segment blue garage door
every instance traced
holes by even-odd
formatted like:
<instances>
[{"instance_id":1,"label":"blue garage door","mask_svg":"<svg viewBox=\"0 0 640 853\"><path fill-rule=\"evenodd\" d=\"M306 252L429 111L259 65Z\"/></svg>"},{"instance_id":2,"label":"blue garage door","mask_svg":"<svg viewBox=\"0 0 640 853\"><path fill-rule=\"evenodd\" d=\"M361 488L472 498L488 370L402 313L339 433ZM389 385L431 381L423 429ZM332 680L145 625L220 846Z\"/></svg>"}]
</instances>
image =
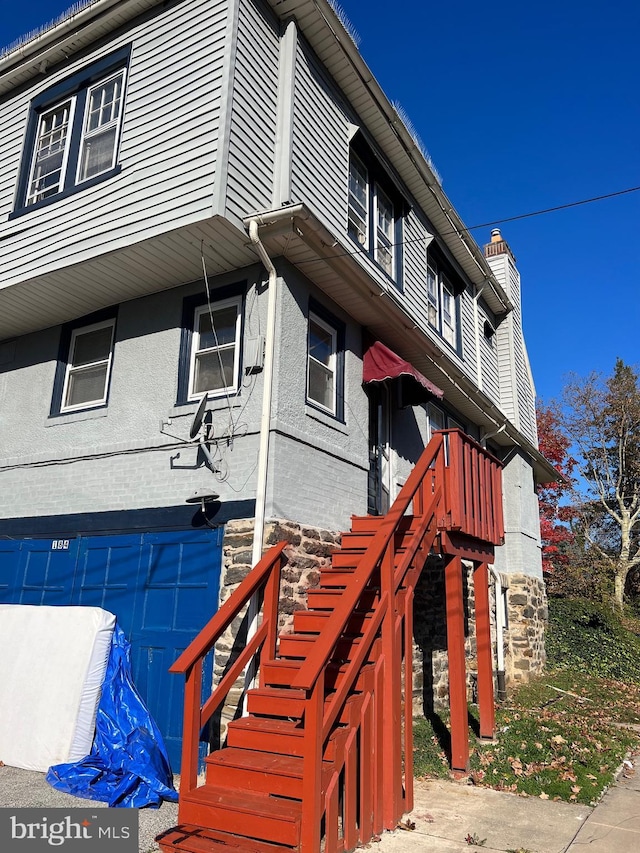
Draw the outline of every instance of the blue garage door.
<instances>
[{"instance_id":1,"label":"blue garage door","mask_svg":"<svg viewBox=\"0 0 640 853\"><path fill-rule=\"evenodd\" d=\"M27 540L4 542L0 545L0 602L29 604L99 606L113 613L131 641L134 682L163 734L174 772L179 769L183 715L183 677L168 674L168 668L215 612L218 603L223 529L214 530L92 536L66 540ZM205 690L211 686L211 665L210 661L208 671L204 674Z\"/></svg>"}]
</instances>

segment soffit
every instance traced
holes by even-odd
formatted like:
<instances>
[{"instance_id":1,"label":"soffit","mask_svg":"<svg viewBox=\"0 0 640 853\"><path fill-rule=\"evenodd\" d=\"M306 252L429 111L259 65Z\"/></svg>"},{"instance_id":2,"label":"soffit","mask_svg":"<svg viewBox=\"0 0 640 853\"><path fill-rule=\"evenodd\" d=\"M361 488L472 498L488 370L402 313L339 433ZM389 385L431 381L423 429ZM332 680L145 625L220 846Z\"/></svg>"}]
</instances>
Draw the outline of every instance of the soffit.
<instances>
[{"instance_id":1,"label":"soffit","mask_svg":"<svg viewBox=\"0 0 640 853\"><path fill-rule=\"evenodd\" d=\"M94 257L0 289L0 341L60 324L108 306L202 279L203 275L202 254L203 250L208 276L212 276L244 268L257 262L255 251L250 247L245 233L221 218L214 218L189 225Z\"/></svg>"},{"instance_id":2,"label":"soffit","mask_svg":"<svg viewBox=\"0 0 640 853\"><path fill-rule=\"evenodd\" d=\"M532 461L537 482L549 482L556 478L555 471L533 445L524 437L498 408L463 372L447 355L446 348L433 340L409 318L394 287L381 276L376 279L371 273L320 221L304 204L299 204L245 218L245 227L253 218L258 222L260 238L271 257L283 257L293 264L356 321L412 365L443 391L448 403L487 433L497 433L492 440L497 444L507 447L515 445L523 449Z\"/></svg>"},{"instance_id":3,"label":"soffit","mask_svg":"<svg viewBox=\"0 0 640 853\"><path fill-rule=\"evenodd\" d=\"M139 15L160 4L164 0L96 0L98 1L61 21L0 58L0 95L5 93L41 75L44 68L56 65Z\"/></svg>"}]
</instances>

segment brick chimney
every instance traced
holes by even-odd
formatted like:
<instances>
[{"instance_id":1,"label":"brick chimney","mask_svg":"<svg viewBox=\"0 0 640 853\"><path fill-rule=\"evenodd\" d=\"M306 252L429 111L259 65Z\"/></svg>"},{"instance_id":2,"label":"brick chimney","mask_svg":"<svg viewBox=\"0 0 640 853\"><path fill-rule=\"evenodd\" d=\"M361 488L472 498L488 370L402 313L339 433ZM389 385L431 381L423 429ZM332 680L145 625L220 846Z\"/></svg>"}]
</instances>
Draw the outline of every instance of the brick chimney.
<instances>
[{"instance_id":1,"label":"brick chimney","mask_svg":"<svg viewBox=\"0 0 640 853\"><path fill-rule=\"evenodd\" d=\"M508 254L512 259L515 265L516 260L506 241L502 237L501 232L499 228L494 228L491 232L491 242L484 246L484 252L485 258L495 257L504 254Z\"/></svg>"}]
</instances>

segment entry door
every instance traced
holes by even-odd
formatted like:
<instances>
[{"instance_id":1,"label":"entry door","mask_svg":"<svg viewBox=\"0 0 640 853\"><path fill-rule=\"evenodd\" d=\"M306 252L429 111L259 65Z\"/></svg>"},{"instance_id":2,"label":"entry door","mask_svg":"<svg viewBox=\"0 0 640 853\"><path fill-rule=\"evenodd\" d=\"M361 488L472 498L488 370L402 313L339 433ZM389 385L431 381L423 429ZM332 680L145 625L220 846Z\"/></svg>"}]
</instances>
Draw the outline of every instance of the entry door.
<instances>
[{"instance_id":1,"label":"entry door","mask_svg":"<svg viewBox=\"0 0 640 853\"><path fill-rule=\"evenodd\" d=\"M369 405L369 429L370 461L368 499L368 513L376 515L381 515L387 512L394 497L393 490L391 415L391 406L389 389L384 385L380 384L370 388Z\"/></svg>"}]
</instances>

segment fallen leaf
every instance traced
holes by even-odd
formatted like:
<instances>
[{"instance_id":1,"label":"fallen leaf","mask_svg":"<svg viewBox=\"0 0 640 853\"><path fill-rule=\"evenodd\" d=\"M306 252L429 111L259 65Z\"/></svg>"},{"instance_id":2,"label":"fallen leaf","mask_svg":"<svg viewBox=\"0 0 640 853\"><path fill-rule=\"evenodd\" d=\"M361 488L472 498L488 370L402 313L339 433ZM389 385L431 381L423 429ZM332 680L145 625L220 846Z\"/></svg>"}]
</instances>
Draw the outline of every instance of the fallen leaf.
<instances>
[{"instance_id":1,"label":"fallen leaf","mask_svg":"<svg viewBox=\"0 0 640 853\"><path fill-rule=\"evenodd\" d=\"M549 795L547 793L543 792L541 792L539 796L540 799L547 800L549 799Z\"/></svg>"}]
</instances>

